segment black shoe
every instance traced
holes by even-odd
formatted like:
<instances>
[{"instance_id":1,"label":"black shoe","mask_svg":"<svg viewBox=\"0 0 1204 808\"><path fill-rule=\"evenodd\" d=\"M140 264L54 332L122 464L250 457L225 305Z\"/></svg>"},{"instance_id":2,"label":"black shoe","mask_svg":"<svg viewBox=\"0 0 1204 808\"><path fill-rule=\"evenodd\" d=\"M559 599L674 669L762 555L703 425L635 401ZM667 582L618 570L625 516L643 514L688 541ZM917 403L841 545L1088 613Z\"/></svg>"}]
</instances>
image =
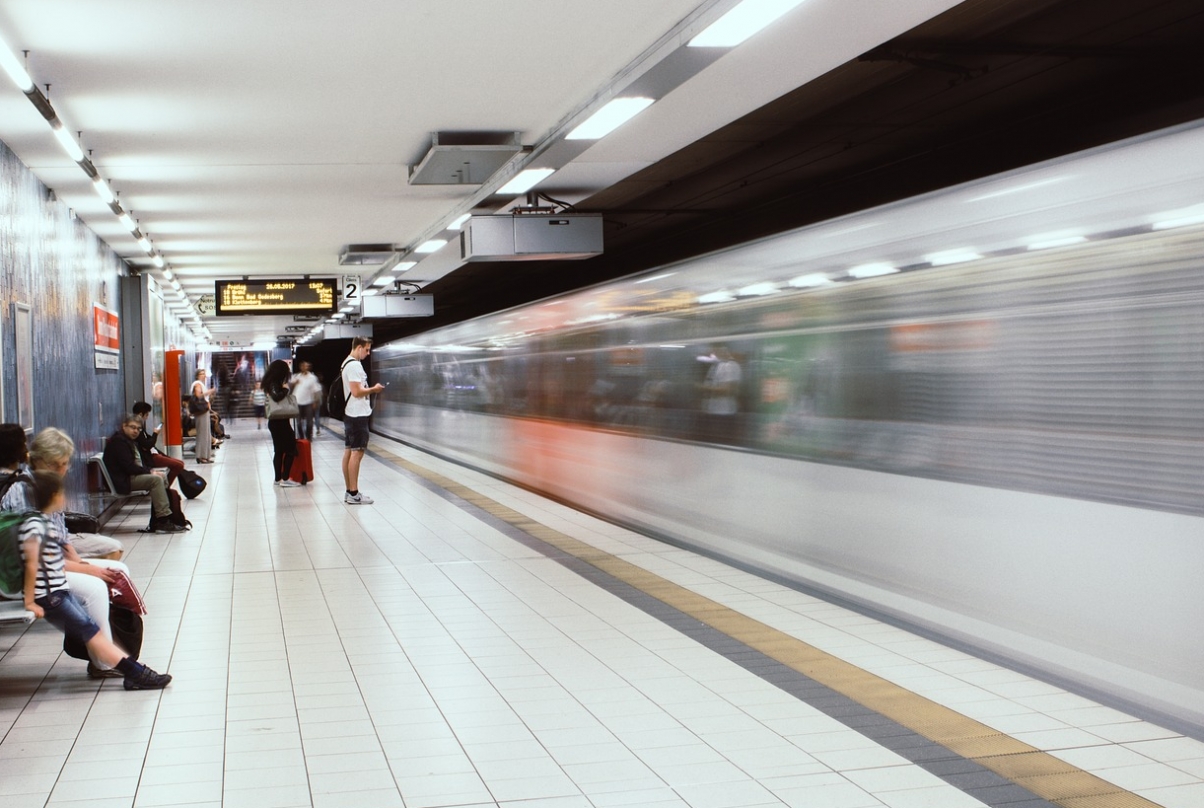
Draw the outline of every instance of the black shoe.
<instances>
[{"instance_id":1,"label":"black shoe","mask_svg":"<svg viewBox=\"0 0 1204 808\"><path fill-rule=\"evenodd\" d=\"M133 675L124 677L124 690L164 689L171 681L173 677L169 674L160 674L146 666L142 666L139 672Z\"/></svg>"},{"instance_id":2,"label":"black shoe","mask_svg":"<svg viewBox=\"0 0 1204 808\"><path fill-rule=\"evenodd\" d=\"M87 665L87 676L91 679L122 678L123 674L116 669L101 669L97 667L90 661Z\"/></svg>"},{"instance_id":3,"label":"black shoe","mask_svg":"<svg viewBox=\"0 0 1204 808\"><path fill-rule=\"evenodd\" d=\"M187 529L173 523L169 517L159 517L153 524L153 529L155 533L161 533L166 534L183 532Z\"/></svg>"}]
</instances>

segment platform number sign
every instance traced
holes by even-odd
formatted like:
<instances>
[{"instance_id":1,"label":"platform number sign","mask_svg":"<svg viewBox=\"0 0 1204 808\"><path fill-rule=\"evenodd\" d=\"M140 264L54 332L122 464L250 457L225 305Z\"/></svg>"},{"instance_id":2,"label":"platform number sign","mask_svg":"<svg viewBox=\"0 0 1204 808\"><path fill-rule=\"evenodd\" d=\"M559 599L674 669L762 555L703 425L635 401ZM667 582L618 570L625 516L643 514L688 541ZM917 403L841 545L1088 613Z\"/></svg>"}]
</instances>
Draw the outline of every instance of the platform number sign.
<instances>
[{"instance_id":1,"label":"platform number sign","mask_svg":"<svg viewBox=\"0 0 1204 808\"><path fill-rule=\"evenodd\" d=\"M344 275L342 278L342 299L343 303L352 305L356 308L360 308L362 303L362 285L361 276L357 275Z\"/></svg>"}]
</instances>

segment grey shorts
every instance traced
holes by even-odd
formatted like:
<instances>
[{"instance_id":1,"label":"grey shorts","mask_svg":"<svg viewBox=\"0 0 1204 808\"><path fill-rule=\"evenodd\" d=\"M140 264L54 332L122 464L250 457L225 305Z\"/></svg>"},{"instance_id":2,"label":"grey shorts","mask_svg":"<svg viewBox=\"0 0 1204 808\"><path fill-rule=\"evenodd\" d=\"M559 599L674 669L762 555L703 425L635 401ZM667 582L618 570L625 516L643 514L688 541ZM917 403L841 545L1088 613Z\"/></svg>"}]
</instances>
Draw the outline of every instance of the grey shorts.
<instances>
[{"instance_id":1,"label":"grey shorts","mask_svg":"<svg viewBox=\"0 0 1204 808\"><path fill-rule=\"evenodd\" d=\"M362 416L358 417L344 417L345 448L355 450L364 450L368 447L369 435L369 416Z\"/></svg>"}]
</instances>

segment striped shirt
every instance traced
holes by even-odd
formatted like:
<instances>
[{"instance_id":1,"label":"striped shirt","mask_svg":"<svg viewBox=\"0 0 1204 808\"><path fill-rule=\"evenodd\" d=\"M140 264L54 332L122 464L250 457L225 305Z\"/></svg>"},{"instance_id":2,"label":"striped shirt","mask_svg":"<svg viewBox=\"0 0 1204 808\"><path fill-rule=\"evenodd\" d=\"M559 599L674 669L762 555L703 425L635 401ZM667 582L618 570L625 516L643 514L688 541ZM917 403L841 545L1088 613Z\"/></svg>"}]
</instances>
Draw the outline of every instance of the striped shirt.
<instances>
[{"instance_id":1,"label":"striped shirt","mask_svg":"<svg viewBox=\"0 0 1204 808\"><path fill-rule=\"evenodd\" d=\"M22 464L15 473L18 477L8 489L0 502L0 510L22 512L36 509L30 497L32 480L30 469L27 465ZM45 516L58 531L60 544L72 544L71 538L66 526L65 512L59 511ZM9 478L5 477L0 482Z\"/></svg>"},{"instance_id":2,"label":"striped shirt","mask_svg":"<svg viewBox=\"0 0 1204 808\"><path fill-rule=\"evenodd\" d=\"M52 592L69 588L66 579L62 546L59 540L57 528L41 514L34 514L22 524L18 535L22 550L22 560L27 560L25 553L26 542L33 540L37 542L41 553L41 560L35 588L35 599L42 598Z\"/></svg>"}]
</instances>

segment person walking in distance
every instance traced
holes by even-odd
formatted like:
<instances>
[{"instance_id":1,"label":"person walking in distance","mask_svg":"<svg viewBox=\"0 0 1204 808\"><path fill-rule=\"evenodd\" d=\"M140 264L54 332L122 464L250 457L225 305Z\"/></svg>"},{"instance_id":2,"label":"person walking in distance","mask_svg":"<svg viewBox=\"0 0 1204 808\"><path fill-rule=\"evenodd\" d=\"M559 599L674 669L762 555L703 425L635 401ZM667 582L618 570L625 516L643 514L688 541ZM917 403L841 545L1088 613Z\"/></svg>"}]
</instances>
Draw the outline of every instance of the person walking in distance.
<instances>
[{"instance_id":1,"label":"person walking in distance","mask_svg":"<svg viewBox=\"0 0 1204 808\"><path fill-rule=\"evenodd\" d=\"M344 503L353 505L372 504L374 500L358 491L358 477L363 455L369 441L369 418L372 412L371 395L384 390L384 385L379 383L371 387L367 387L367 375L361 362L369 355L371 348L371 338L353 337L351 353L344 361L341 368L343 387L348 396L344 417L345 449L342 461L342 468L346 489Z\"/></svg>"}]
</instances>

